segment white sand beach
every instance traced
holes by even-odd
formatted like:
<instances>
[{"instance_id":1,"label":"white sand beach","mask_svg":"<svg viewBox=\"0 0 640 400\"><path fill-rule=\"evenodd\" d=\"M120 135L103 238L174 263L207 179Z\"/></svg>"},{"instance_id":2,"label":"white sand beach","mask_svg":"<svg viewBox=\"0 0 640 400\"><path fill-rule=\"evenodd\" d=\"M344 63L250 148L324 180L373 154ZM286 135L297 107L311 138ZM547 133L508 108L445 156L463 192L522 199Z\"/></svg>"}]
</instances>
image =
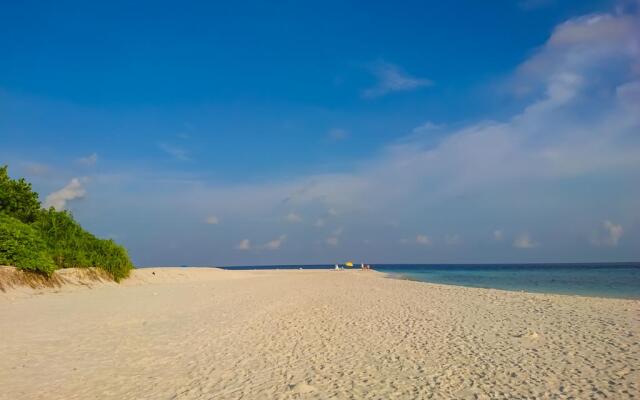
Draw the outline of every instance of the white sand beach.
<instances>
[{"instance_id":1,"label":"white sand beach","mask_svg":"<svg viewBox=\"0 0 640 400\"><path fill-rule=\"evenodd\" d=\"M86 288L81 280L52 289L6 288L0 295L0 399L331 399L418 399L609 398L620 399L640 397L640 301L522 293L437 285L387 278L381 273L354 271L227 271L216 269L141 268L121 284L98 282Z\"/></svg>"}]
</instances>

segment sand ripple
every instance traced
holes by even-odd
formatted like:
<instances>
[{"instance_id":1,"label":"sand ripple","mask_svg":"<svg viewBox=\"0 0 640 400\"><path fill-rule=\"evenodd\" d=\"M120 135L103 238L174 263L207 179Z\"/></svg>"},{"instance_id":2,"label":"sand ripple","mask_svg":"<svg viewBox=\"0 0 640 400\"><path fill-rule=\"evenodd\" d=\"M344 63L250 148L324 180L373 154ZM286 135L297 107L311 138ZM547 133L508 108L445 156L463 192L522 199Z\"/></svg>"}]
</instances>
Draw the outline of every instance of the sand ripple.
<instances>
[{"instance_id":1,"label":"sand ripple","mask_svg":"<svg viewBox=\"0 0 640 400\"><path fill-rule=\"evenodd\" d=\"M33 296L0 299L0 399L296 399L300 398L391 399L420 398L431 399L596 398L640 398L640 343L640 301L517 293L435 285L384 278L378 273L318 271L271 271L255 272L156 270L156 276L149 271L137 271L133 279L121 286L114 285Z\"/></svg>"}]
</instances>

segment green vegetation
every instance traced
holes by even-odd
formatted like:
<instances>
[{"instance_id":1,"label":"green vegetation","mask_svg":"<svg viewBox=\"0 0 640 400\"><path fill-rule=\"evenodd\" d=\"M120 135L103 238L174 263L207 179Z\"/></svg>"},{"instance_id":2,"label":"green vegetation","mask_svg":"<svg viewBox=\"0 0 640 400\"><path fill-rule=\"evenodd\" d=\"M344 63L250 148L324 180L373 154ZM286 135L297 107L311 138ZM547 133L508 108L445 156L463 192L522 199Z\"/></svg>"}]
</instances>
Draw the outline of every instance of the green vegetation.
<instances>
[{"instance_id":1,"label":"green vegetation","mask_svg":"<svg viewBox=\"0 0 640 400\"><path fill-rule=\"evenodd\" d=\"M24 179L14 180L8 176L8 167L0 167L0 265L12 265L20 269L27 270L49 275L57 268L76 268L97 267L105 270L117 281L127 276L133 267L126 250L111 240L99 239L82 228L67 211L57 211L52 208L46 210L41 208L38 196Z\"/></svg>"}]
</instances>

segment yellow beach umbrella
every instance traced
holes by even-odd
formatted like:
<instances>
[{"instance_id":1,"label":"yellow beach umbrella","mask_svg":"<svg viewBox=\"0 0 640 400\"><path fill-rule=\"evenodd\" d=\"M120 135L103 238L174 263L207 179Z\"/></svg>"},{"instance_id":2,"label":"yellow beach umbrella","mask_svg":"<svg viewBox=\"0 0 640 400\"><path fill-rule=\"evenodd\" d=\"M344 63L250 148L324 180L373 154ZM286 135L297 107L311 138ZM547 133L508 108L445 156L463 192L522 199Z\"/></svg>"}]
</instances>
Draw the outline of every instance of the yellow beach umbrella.
<instances>
[{"instance_id":1,"label":"yellow beach umbrella","mask_svg":"<svg viewBox=\"0 0 640 400\"><path fill-rule=\"evenodd\" d=\"M353 262L349 261L350 262L346 262L345 265L348 267L353 267Z\"/></svg>"}]
</instances>

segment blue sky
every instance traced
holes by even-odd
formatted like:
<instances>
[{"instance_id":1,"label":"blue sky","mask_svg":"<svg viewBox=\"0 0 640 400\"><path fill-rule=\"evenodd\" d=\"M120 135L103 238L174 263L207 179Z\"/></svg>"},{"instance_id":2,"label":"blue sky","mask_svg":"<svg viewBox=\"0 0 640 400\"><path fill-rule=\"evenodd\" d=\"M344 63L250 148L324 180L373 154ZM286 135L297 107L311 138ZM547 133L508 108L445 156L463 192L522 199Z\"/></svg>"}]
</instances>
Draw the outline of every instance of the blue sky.
<instances>
[{"instance_id":1,"label":"blue sky","mask_svg":"<svg viewBox=\"0 0 640 400\"><path fill-rule=\"evenodd\" d=\"M29 178L48 205L69 209L86 228L125 244L138 265L201 264L209 265L332 262L349 259L377 262L489 262L622 261L640 259L640 27L637 1L574 1L530 0L489 2L321 2L239 3L111 2L99 5L82 2L14 2L0 7L0 162L9 164L12 176Z\"/></svg>"}]
</instances>

